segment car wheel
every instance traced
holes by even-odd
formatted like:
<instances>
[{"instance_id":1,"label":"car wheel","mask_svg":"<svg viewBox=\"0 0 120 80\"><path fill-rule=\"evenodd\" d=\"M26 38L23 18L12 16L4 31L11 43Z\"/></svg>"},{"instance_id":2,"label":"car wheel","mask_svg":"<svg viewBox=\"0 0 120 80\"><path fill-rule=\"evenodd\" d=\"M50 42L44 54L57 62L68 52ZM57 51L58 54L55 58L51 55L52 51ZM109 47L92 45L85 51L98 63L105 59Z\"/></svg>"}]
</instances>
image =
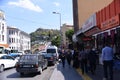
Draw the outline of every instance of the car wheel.
<instances>
[{"instance_id":1,"label":"car wheel","mask_svg":"<svg viewBox=\"0 0 120 80\"><path fill-rule=\"evenodd\" d=\"M46 64L45 69L47 69L47 65Z\"/></svg>"},{"instance_id":2,"label":"car wheel","mask_svg":"<svg viewBox=\"0 0 120 80\"><path fill-rule=\"evenodd\" d=\"M23 74L25 73L20 73L21 76L25 75Z\"/></svg>"},{"instance_id":3,"label":"car wheel","mask_svg":"<svg viewBox=\"0 0 120 80\"><path fill-rule=\"evenodd\" d=\"M4 66L2 65L0 65L0 72L3 72L4 70Z\"/></svg>"}]
</instances>

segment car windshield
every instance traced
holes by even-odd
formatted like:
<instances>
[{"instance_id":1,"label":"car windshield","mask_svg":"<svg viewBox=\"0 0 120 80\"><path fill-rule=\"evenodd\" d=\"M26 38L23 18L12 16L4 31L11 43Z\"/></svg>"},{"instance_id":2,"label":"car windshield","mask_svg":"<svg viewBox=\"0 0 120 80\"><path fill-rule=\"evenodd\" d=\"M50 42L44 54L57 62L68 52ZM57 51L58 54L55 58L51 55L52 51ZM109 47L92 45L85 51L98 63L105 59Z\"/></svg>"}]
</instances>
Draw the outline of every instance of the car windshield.
<instances>
[{"instance_id":1,"label":"car windshield","mask_svg":"<svg viewBox=\"0 0 120 80\"><path fill-rule=\"evenodd\" d=\"M24 55L23 57L22 55L20 59L23 60L37 60L37 56L35 55Z\"/></svg>"},{"instance_id":2,"label":"car windshield","mask_svg":"<svg viewBox=\"0 0 120 80\"><path fill-rule=\"evenodd\" d=\"M56 50L54 49L47 49L47 53L56 53Z\"/></svg>"}]
</instances>

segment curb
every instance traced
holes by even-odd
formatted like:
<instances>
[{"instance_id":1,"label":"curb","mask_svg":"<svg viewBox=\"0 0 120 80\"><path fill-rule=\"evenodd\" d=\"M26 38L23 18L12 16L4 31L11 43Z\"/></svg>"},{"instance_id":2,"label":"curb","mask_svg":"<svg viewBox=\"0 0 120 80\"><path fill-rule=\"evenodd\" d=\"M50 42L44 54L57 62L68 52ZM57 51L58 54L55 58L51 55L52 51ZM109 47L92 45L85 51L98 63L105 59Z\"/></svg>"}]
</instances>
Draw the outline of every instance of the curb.
<instances>
[{"instance_id":1,"label":"curb","mask_svg":"<svg viewBox=\"0 0 120 80\"><path fill-rule=\"evenodd\" d=\"M79 68L75 70L79 73L78 74L84 79L82 80L92 80L92 78L91 78L86 74L83 75L81 69Z\"/></svg>"}]
</instances>

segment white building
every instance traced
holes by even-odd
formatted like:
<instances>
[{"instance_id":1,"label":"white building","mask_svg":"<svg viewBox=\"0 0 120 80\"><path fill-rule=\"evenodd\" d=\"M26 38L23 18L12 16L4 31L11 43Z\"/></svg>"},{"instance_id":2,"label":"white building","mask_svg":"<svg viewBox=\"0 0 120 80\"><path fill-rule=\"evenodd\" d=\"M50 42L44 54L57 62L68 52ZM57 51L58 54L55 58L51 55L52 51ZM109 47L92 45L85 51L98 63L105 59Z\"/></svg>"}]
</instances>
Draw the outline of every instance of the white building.
<instances>
[{"instance_id":1,"label":"white building","mask_svg":"<svg viewBox=\"0 0 120 80\"><path fill-rule=\"evenodd\" d=\"M5 16L4 12L1 10L0 11L0 46L7 48L10 46L7 44L7 27L6 23Z\"/></svg>"},{"instance_id":2,"label":"white building","mask_svg":"<svg viewBox=\"0 0 120 80\"><path fill-rule=\"evenodd\" d=\"M8 37L7 43L9 44L9 48L12 50L24 51L29 50L31 49L30 36L30 35L22 31L17 28L8 26L7 29L7 39Z\"/></svg>"}]
</instances>

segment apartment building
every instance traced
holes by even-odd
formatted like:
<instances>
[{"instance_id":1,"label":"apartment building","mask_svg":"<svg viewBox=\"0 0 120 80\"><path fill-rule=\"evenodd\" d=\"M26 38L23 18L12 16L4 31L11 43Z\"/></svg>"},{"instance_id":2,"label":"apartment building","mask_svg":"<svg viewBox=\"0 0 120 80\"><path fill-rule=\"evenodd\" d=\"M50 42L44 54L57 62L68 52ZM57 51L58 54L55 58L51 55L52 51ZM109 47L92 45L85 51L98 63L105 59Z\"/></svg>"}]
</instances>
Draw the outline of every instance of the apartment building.
<instances>
[{"instance_id":1,"label":"apartment building","mask_svg":"<svg viewBox=\"0 0 120 80\"><path fill-rule=\"evenodd\" d=\"M30 50L31 49L30 44L31 44L30 41L30 35L23 31L22 31L15 27L9 26L7 28L7 39L8 37L7 43L9 44L9 48L14 51L19 50L17 51L21 51Z\"/></svg>"},{"instance_id":2,"label":"apartment building","mask_svg":"<svg viewBox=\"0 0 120 80\"><path fill-rule=\"evenodd\" d=\"M61 27L62 40L62 45L63 43L66 47L69 43L69 42L65 34L66 32L67 31L74 28L73 27L72 25L63 24Z\"/></svg>"},{"instance_id":3,"label":"apartment building","mask_svg":"<svg viewBox=\"0 0 120 80\"><path fill-rule=\"evenodd\" d=\"M7 27L4 13L1 9L0 12L0 46L7 48L10 46L7 44Z\"/></svg>"}]
</instances>

